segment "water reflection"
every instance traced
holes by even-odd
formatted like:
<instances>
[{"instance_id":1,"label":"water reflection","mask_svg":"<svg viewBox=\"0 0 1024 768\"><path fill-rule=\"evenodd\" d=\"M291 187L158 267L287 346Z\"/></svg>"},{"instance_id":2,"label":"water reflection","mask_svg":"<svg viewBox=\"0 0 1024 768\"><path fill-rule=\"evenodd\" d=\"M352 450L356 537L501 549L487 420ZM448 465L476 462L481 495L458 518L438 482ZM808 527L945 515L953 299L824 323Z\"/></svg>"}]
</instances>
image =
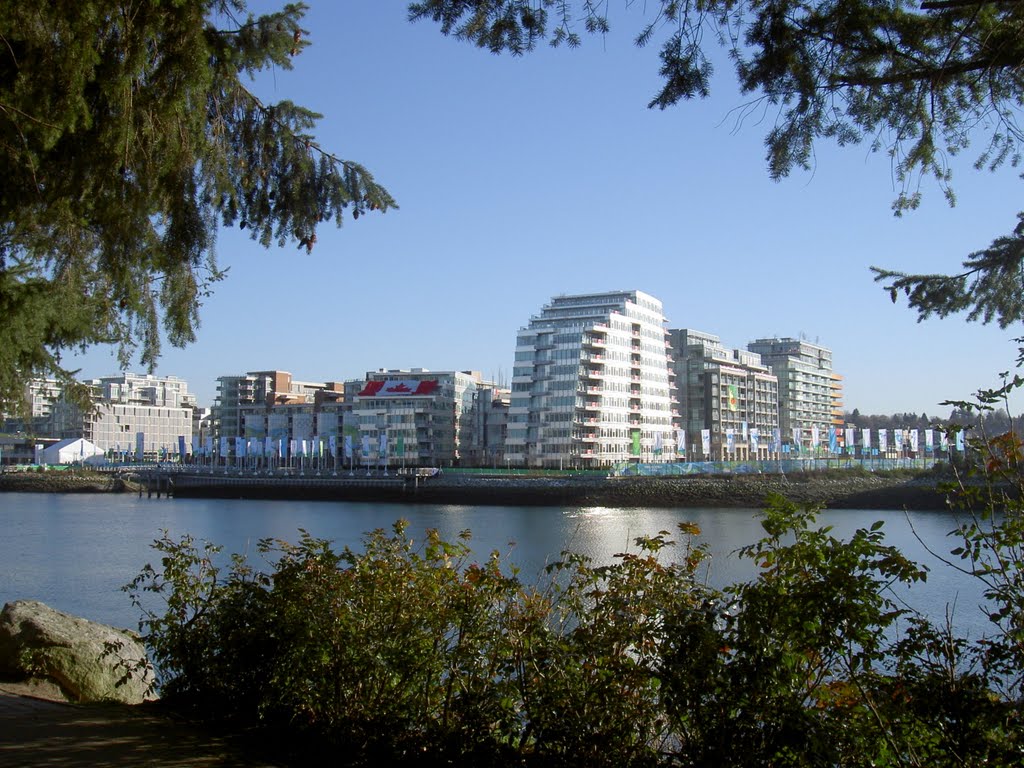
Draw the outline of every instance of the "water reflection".
<instances>
[{"instance_id":1,"label":"water reflection","mask_svg":"<svg viewBox=\"0 0 1024 768\"><path fill-rule=\"evenodd\" d=\"M359 550L365 532L380 528L388 530L399 517L409 521L408 534L420 540L431 527L450 540L469 529L473 557L482 560L495 550L519 567L522 579L542 579L545 567L567 549L589 556L595 564L609 563L618 552L636 551L635 538L669 531L669 538L680 540L679 523L695 522L711 554L709 582L718 587L753 577L754 564L737 559L734 551L762 537L756 509L652 509L402 505L368 503L141 499L128 495L93 495L0 494L0 521L6 534L0 538L0 601L39 599L57 608L108 623L134 627L139 618L120 588L154 557L149 544L166 528L174 539L186 533L222 545L226 553L255 553L257 540L267 537L296 542L301 528L318 537ZM888 541L910 556L934 567L926 584L913 587L913 603L935 616L944 616L946 604L956 601L957 623L970 622L982 627L978 583L942 566L922 545L915 534L941 553L953 546L945 536L955 523L951 513L873 511L827 511L822 518L842 537L881 518ZM664 553L669 557L682 554L682 543Z\"/></svg>"}]
</instances>

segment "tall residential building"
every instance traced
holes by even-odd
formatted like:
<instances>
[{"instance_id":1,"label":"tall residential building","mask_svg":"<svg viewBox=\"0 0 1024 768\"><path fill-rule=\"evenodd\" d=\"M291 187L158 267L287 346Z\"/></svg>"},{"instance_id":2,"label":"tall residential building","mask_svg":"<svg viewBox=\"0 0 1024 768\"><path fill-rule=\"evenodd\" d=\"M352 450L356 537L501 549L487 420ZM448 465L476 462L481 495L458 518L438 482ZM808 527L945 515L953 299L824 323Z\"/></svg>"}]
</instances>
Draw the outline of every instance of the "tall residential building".
<instances>
[{"instance_id":1,"label":"tall residential building","mask_svg":"<svg viewBox=\"0 0 1024 768\"><path fill-rule=\"evenodd\" d=\"M837 399L837 382L832 367L832 353L828 348L799 339L787 338L762 338L748 344L748 350L758 353L779 379L780 426L785 440L792 441L795 429L800 430L801 447L809 447L812 429L817 428L822 435L833 422L833 413Z\"/></svg>"},{"instance_id":2,"label":"tall residential building","mask_svg":"<svg viewBox=\"0 0 1024 768\"><path fill-rule=\"evenodd\" d=\"M544 467L605 467L629 460L655 461L675 458L671 387L673 378L661 301L640 291L615 292L556 296L518 332L505 449L506 459L514 465Z\"/></svg>"},{"instance_id":3,"label":"tall residential building","mask_svg":"<svg viewBox=\"0 0 1024 768\"><path fill-rule=\"evenodd\" d=\"M754 352L724 347L718 336L690 329L676 329L668 331L672 348L680 414L679 426L685 431L687 443L685 453L688 459L726 461L770 457L774 453L776 432L779 428L778 379ZM706 449L702 434L706 429L708 437Z\"/></svg>"}]
</instances>

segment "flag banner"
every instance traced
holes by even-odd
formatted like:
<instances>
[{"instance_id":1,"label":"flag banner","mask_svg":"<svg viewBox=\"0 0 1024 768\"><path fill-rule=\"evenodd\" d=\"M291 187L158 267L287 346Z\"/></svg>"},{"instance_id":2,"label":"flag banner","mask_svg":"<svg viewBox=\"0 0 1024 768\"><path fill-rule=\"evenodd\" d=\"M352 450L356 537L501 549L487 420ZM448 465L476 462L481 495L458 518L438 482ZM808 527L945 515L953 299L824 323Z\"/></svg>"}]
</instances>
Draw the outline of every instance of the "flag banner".
<instances>
[{"instance_id":1,"label":"flag banner","mask_svg":"<svg viewBox=\"0 0 1024 768\"><path fill-rule=\"evenodd\" d=\"M344 449L344 454L347 459L351 460L353 457L353 449L352 434L345 434L343 439Z\"/></svg>"},{"instance_id":2,"label":"flag banner","mask_svg":"<svg viewBox=\"0 0 1024 768\"><path fill-rule=\"evenodd\" d=\"M871 432L870 428L862 428L862 448L865 453L867 453L871 446Z\"/></svg>"},{"instance_id":3,"label":"flag banner","mask_svg":"<svg viewBox=\"0 0 1024 768\"><path fill-rule=\"evenodd\" d=\"M888 448L888 429L883 428L878 430L878 451L883 454L887 452Z\"/></svg>"},{"instance_id":4,"label":"flag banner","mask_svg":"<svg viewBox=\"0 0 1024 768\"><path fill-rule=\"evenodd\" d=\"M271 457L273 454L274 442L271 437L267 436L265 439L264 449L264 453L267 457Z\"/></svg>"},{"instance_id":5,"label":"flag banner","mask_svg":"<svg viewBox=\"0 0 1024 768\"><path fill-rule=\"evenodd\" d=\"M932 452L934 448L934 444L933 429L925 429L924 432L925 447L928 452Z\"/></svg>"},{"instance_id":6,"label":"flag banner","mask_svg":"<svg viewBox=\"0 0 1024 768\"><path fill-rule=\"evenodd\" d=\"M329 449L330 457L337 458L337 438L336 434L331 434L328 439Z\"/></svg>"},{"instance_id":7,"label":"flag banner","mask_svg":"<svg viewBox=\"0 0 1024 768\"><path fill-rule=\"evenodd\" d=\"M728 428L726 431L726 442L727 452L732 455L735 451L735 430L732 428Z\"/></svg>"},{"instance_id":8,"label":"flag banner","mask_svg":"<svg viewBox=\"0 0 1024 768\"><path fill-rule=\"evenodd\" d=\"M357 397L423 396L432 394L440 387L437 379L425 379L421 380L409 379L390 379L381 381L367 381L364 389L359 392Z\"/></svg>"},{"instance_id":9,"label":"flag banner","mask_svg":"<svg viewBox=\"0 0 1024 768\"><path fill-rule=\"evenodd\" d=\"M267 416L268 431L268 435L273 439L277 441L289 438L289 426L287 414L271 414Z\"/></svg>"},{"instance_id":10,"label":"flag banner","mask_svg":"<svg viewBox=\"0 0 1024 768\"><path fill-rule=\"evenodd\" d=\"M798 427L794 427L792 430L792 444L794 452L800 452L802 445L802 430Z\"/></svg>"},{"instance_id":11,"label":"flag banner","mask_svg":"<svg viewBox=\"0 0 1024 768\"><path fill-rule=\"evenodd\" d=\"M903 438L904 434L902 429L894 429L893 432L894 446L897 451L902 451L903 447Z\"/></svg>"},{"instance_id":12,"label":"flag banner","mask_svg":"<svg viewBox=\"0 0 1024 768\"><path fill-rule=\"evenodd\" d=\"M313 413L295 413L292 417L292 437L298 440L310 440L313 434Z\"/></svg>"},{"instance_id":13,"label":"flag banner","mask_svg":"<svg viewBox=\"0 0 1024 768\"><path fill-rule=\"evenodd\" d=\"M329 438L336 437L339 433L339 417L337 413L328 413L322 412L316 415L316 425L318 434Z\"/></svg>"},{"instance_id":14,"label":"flag banner","mask_svg":"<svg viewBox=\"0 0 1024 768\"><path fill-rule=\"evenodd\" d=\"M388 446L388 436L386 432L382 432L379 434L378 449L379 457L383 458L387 456Z\"/></svg>"},{"instance_id":15,"label":"flag banner","mask_svg":"<svg viewBox=\"0 0 1024 768\"><path fill-rule=\"evenodd\" d=\"M140 461L144 459L145 453L145 432L138 432L136 435L136 458Z\"/></svg>"},{"instance_id":16,"label":"flag banner","mask_svg":"<svg viewBox=\"0 0 1024 768\"><path fill-rule=\"evenodd\" d=\"M321 454L321 440L318 436L314 436L310 443L310 455L318 458Z\"/></svg>"},{"instance_id":17,"label":"flag banner","mask_svg":"<svg viewBox=\"0 0 1024 768\"><path fill-rule=\"evenodd\" d=\"M222 436L220 439L218 449L218 457L226 457L229 452L228 442L229 438L226 436Z\"/></svg>"},{"instance_id":18,"label":"flag banner","mask_svg":"<svg viewBox=\"0 0 1024 768\"><path fill-rule=\"evenodd\" d=\"M286 448L287 444L285 439L278 439L277 443L278 449L278 458L282 460L286 458Z\"/></svg>"},{"instance_id":19,"label":"flag banner","mask_svg":"<svg viewBox=\"0 0 1024 768\"><path fill-rule=\"evenodd\" d=\"M772 437L773 442L772 446L772 450L777 453L780 453L782 450L782 443L781 432L780 428L773 428Z\"/></svg>"},{"instance_id":20,"label":"flag banner","mask_svg":"<svg viewBox=\"0 0 1024 768\"><path fill-rule=\"evenodd\" d=\"M738 386L734 384L730 384L727 389L728 395L728 410L734 412L738 410L739 406Z\"/></svg>"},{"instance_id":21,"label":"flag banner","mask_svg":"<svg viewBox=\"0 0 1024 768\"><path fill-rule=\"evenodd\" d=\"M178 442L179 456L183 458L186 456L186 444L185 437L181 434L178 438Z\"/></svg>"},{"instance_id":22,"label":"flag banner","mask_svg":"<svg viewBox=\"0 0 1024 768\"><path fill-rule=\"evenodd\" d=\"M813 426L811 430L811 442L812 448L817 449L820 445L820 437L819 430L818 426Z\"/></svg>"},{"instance_id":23,"label":"flag banner","mask_svg":"<svg viewBox=\"0 0 1024 768\"><path fill-rule=\"evenodd\" d=\"M397 440L397 447L396 452L397 456L401 457L405 457L405 441L404 434L399 434Z\"/></svg>"},{"instance_id":24,"label":"flag banner","mask_svg":"<svg viewBox=\"0 0 1024 768\"><path fill-rule=\"evenodd\" d=\"M191 451L193 455L199 455L201 452L200 438L194 434L191 440L192 446Z\"/></svg>"},{"instance_id":25,"label":"flag banner","mask_svg":"<svg viewBox=\"0 0 1024 768\"><path fill-rule=\"evenodd\" d=\"M369 435L363 435L362 438L361 450L363 458L366 460L368 460L370 453L370 439Z\"/></svg>"},{"instance_id":26,"label":"flag banner","mask_svg":"<svg viewBox=\"0 0 1024 768\"><path fill-rule=\"evenodd\" d=\"M663 448L663 433L659 431L655 433L654 450L654 455L661 455Z\"/></svg>"},{"instance_id":27,"label":"flag banner","mask_svg":"<svg viewBox=\"0 0 1024 768\"><path fill-rule=\"evenodd\" d=\"M636 456L641 456L641 434L640 430L634 430L632 433L631 455Z\"/></svg>"},{"instance_id":28,"label":"flag banner","mask_svg":"<svg viewBox=\"0 0 1024 768\"><path fill-rule=\"evenodd\" d=\"M289 458L295 458L297 454L297 449L298 447L297 440L293 438L289 440L288 446L289 450Z\"/></svg>"},{"instance_id":29,"label":"flag banner","mask_svg":"<svg viewBox=\"0 0 1024 768\"><path fill-rule=\"evenodd\" d=\"M838 440L836 428L831 425L828 429L829 451L832 453L838 453Z\"/></svg>"},{"instance_id":30,"label":"flag banner","mask_svg":"<svg viewBox=\"0 0 1024 768\"><path fill-rule=\"evenodd\" d=\"M677 429L676 448L678 454L682 455L686 455L686 431L683 429Z\"/></svg>"},{"instance_id":31,"label":"flag banner","mask_svg":"<svg viewBox=\"0 0 1024 768\"><path fill-rule=\"evenodd\" d=\"M845 444L851 453L855 445L856 439L855 428L847 428L845 431Z\"/></svg>"},{"instance_id":32,"label":"flag banner","mask_svg":"<svg viewBox=\"0 0 1024 768\"><path fill-rule=\"evenodd\" d=\"M236 458L244 458L246 455L246 442L244 438L240 437L235 437L235 450Z\"/></svg>"},{"instance_id":33,"label":"flag banner","mask_svg":"<svg viewBox=\"0 0 1024 768\"><path fill-rule=\"evenodd\" d=\"M942 430L939 435L940 445L940 449L943 451L947 451L949 447L948 433L944 430Z\"/></svg>"},{"instance_id":34,"label":"flag banner","mask_svg":"<svg viewBox=\"0 0 1024 768\"><path fill-rule=\"evenodd\" d=\"M958 452L963 452L965 448L965 432L962 428L956 432L955 445Z\"/></svg>"},{"instance_id":35,"label":"flag banner","mask_svg":"<svg viewBox=\"0 0 1024 768\"><path fill-rule=\"evenodd\" d=\"M919 439L919 433L917 428L910 430L909 436L910 450L915 453L918 451Z\"/></svg>"},{"instance_id":36,"label":"flag banner","mask_svg":"<svg viewBox=\"0 0 1024 768\"><path fill-rule=\"evenodd\" d=\"M299 456L303 457L307 456L308 446L307 439L301 439L299 443Z\"/></svg>"},{"instance_id":37,"label":"flag banner","mask_svg":"<svg viewBox=\"0 0 1024 768\"><path fill-rule=\"evenodd\" d=\"M262 438L266 433L266 422L263 414L243 414L243 432L246 437L253 438Z\"/></svg>"},{"instance_id":38,"label":"flag banner","mask_svg":"<svg viewBox=\"0 0 1024 768\"><path fill-rule=\"evenodd\" d=\"M702 452L705 457L710 456L710 430L706 429L702 429L701 434Z\"/></svg>"},{"instance_id":39,"label":"flag banner","mask_svg":"<svg viewBox=\"0 0 1024 768\"><path fill-rule=\"evenodd\" d=\"M749 430L750 444L751 450L755 452L759 449L759 440L760 434L758 428L752 428Z\"/></svg>"},{"instance_id":40,"label":"flag banner","mask_svg":"<svg viewBox=\"0 0 1024 768\"><path fill-rule=\"evenodd\" d=\"M748 425L746 421L742 421L741 424L741 433L743 441L747 442L749 436L748 433Z\"/></svg>"}]
</instances>

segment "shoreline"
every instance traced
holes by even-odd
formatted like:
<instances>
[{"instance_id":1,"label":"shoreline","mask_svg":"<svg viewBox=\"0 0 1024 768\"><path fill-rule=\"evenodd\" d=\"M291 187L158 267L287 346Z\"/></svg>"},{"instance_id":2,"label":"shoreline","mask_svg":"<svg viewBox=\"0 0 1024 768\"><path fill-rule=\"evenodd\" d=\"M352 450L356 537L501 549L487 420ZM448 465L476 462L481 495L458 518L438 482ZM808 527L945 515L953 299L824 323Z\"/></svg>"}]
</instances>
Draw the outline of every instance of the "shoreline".
<instances>
[{"instance_id":1,"label":"shoreline","mask_svg":"<svg viewBox=\"0 0 1024 768\"><path fill-rule=\"evenodd\" d=\"M933 477L917 478L870 474L730 475L715 477L538 477L447 474L412 485L399 478L293 477L241 476L179 473L160 475L159 489L179 498L215 498L297 500L343 500L398 503L506 506L718 507L762 507L769 495L778 494L800 504L815 504L834 509L873 509L944 510L950 507L946 494L936 487L943 481ZM93 493L141 493L147 488L145 478L94 472L10 472L0 475L0 492Z\"/></svg>"}]
</instances>

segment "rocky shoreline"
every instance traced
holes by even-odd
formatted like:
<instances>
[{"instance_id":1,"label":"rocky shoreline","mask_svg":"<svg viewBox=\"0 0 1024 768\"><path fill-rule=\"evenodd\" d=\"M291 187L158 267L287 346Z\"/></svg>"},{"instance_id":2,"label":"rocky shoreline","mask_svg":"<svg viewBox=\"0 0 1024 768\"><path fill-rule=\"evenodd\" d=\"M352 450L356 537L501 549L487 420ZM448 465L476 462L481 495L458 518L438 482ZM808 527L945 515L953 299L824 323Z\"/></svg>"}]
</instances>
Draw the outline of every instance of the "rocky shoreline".
<instances>
[{"instance_id":1,"label":"rocky shoreline","mask_svg":"<svg viewBox=\"0 0 1024 768\"><path fill-rule=\"evenodd\" d=\"M138 492L141 485L130 477L109 473L82 471L48 471L46 472L5 472L0 475L0 492L89 493L125 493Z\"/></svg>"},{"instance_id":2,"label":"rocky shoreline","mask_svg":"<svg viewBox=\"0 0 1024 768\"><path fill-rule=\"evenodd\" d=\"M936 510L948 508L945 494L938 492L934 478L922 480L871 475L840 477L828 476L739 475L716 477L658 478L653 477L556 479L457 477L432 480L419 490L417 501L453 504L561 504L579 506L647 507L760 507L770 495L778 494L801 504L818 504L835 509L899 509Z\"/></svg>"},{"instance_id":3,"label":"rocky shoreline","mask_svg":"<svg viewBox=\"0 0 1024 768\"><path fill-rule=\"evenodd\" d=\"M778 494L801 504L817 504L836 509L892 509L939 510L948 508L946 494L938 490L939 481L933 476L910 478L894 474L829 473L798 475L741 475L710 477L602 477L584 476L546 477L443 474L413 486L395 481L391 486L358 487L341 479L316 481L261 477L223 479L212 477L179 478L173 495L195 497L357 500L463 505L536 505L642 507L760 507L771 494ZM66 493L103 493L138 492L144 487L136 478L93 472L29 472L0 474L0 491Z\"/></svg>"}]
</instances>

